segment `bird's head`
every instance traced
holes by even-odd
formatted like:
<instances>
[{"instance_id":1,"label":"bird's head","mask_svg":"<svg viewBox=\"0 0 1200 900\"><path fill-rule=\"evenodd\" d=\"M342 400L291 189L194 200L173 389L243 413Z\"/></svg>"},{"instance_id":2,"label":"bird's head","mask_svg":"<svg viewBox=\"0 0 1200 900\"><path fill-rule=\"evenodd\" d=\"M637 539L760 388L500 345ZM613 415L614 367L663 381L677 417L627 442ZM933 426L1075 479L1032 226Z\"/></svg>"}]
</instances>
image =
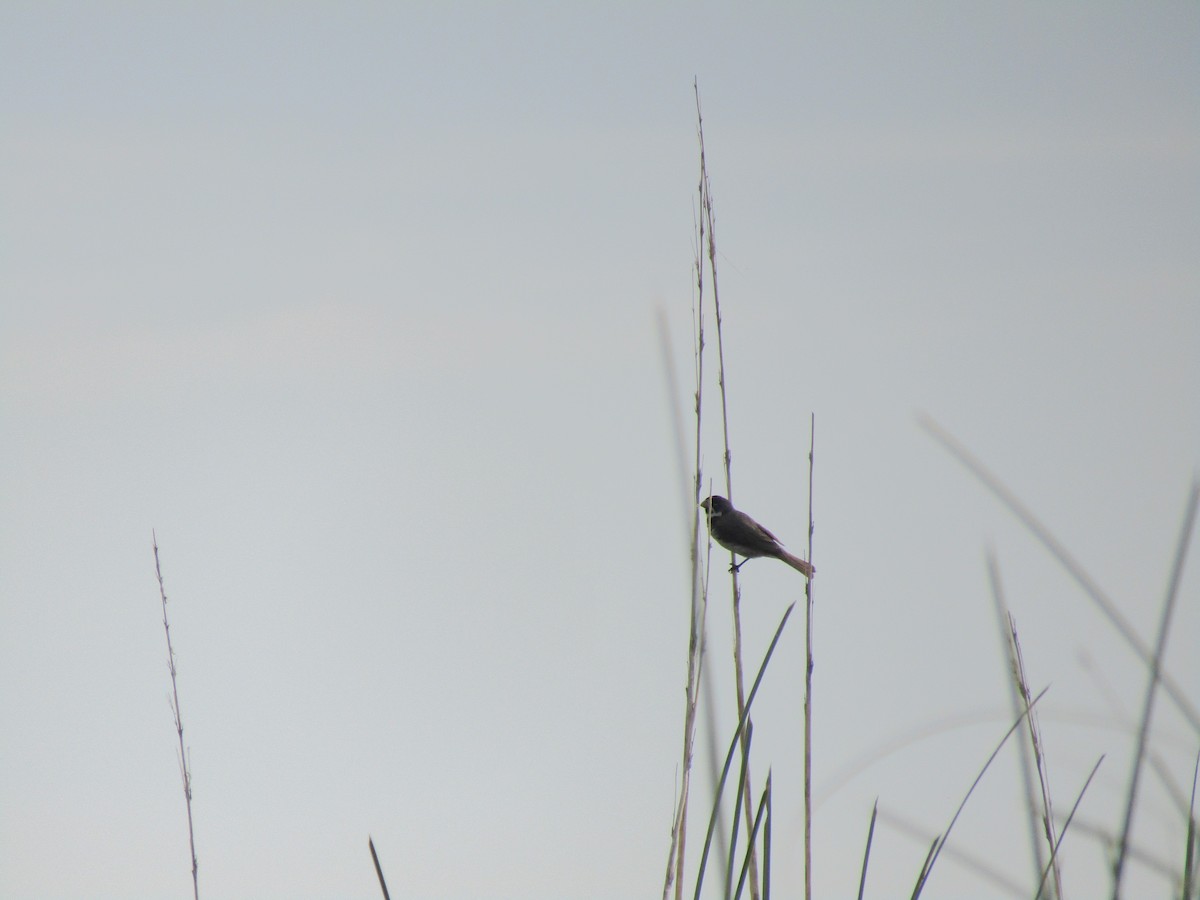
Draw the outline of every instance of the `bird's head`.
<instances>
[{"instance_id":1,"label":"bird's head","mask_svg":"<svg viewBox=\"0 0 1200 900\"><path fill-rule=\"evenodd\" d=\"M700 506L711 516L719 515L731 509L732 507L729 501L723 497L718 495L714 495L707 498L700 503Z\"/></svg>"}]
</instances>

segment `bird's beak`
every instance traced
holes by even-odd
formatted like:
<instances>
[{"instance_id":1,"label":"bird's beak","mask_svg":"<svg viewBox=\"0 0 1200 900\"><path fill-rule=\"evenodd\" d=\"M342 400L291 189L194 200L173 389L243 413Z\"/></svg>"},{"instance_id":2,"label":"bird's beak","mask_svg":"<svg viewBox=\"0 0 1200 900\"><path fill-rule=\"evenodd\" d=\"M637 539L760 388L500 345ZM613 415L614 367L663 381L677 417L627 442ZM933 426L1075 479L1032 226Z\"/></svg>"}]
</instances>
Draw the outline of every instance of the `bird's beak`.
<instances>
[{"instance_id":1,"label":"bird's beak","mask_svg":"<svg viewBox=\"0 0 1200 900\"><path fill-rule=\"evenodd\" d=\"M710 498L706 498L705 500L701 501L700 506L702 508L706 511L710 511Z\"/></svg>"}]
</instances>

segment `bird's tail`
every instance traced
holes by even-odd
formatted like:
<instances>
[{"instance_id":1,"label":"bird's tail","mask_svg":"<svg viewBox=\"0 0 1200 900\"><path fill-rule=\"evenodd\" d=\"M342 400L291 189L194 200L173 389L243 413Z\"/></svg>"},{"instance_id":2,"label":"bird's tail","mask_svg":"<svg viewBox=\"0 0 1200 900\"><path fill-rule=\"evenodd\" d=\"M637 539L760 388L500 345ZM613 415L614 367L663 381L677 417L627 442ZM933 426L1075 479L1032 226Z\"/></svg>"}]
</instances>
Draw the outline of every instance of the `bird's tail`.
<instances>
[{"instance_id":1,"label":"bird's tail","mask_svg":"<svg viewBox=\"0 0 1200 900\"><path fill-rule=\"evenodd\" d=\"M780 549L780 553L779 558L793 568L810 578L815 572L815 568L808 562L784 550Z\"/></svg>"}]
</instances>

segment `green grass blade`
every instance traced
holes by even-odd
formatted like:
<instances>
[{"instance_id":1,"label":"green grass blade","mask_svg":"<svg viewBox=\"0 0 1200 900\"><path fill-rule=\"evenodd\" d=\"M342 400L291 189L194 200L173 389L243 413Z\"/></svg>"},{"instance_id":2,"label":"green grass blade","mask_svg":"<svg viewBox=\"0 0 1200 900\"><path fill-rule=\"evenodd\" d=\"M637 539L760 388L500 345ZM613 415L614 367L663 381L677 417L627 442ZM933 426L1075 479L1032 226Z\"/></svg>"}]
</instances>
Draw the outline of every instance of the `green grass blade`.
<instances>
[{"instance_id":1,"label":"green grass blade","mask_svg":"<svg viewBox=\"0 0 1200 900\"><path fill-rule=\"evenodd\" d=\"M737 749L742 731L765 672L785 626L795 606L794 602L786 610L769 645L747 698L745 706L730 744L716 790L698 872L694 896L695 900L700 900L704 874L714 834L722 796L734 755Z\"/></svg>"},{"instance_id":2,"label":"green grass blade","mask_svg":"<svg viewBox=\"0 0 1200 900\"><path fill-rule=\"evenodd\" d=\"M752 849L755 845L768 803L770 788L771 776L769 772L764 790L760 800L748 840L748 845L734 895L734 900L740 900L749 869L752 856Z\"/></svg>"},{"instance_id":3,"label":"green grass blade","mask_svg":"<svg viewBox=\"0 0 1200 900\"><path fill-rule=\"evenodd\" d=\"M865 887L865 882L870 852L878 811L878 797L873 807L864 853L863 861L860 878L860 883L858 893L858 900L863 900Z\"/></svg>"},{"instance_id":4,"label":"green grass blade","mask_svg":"<svg viewBox=\"0 0 1200 900\"><path fill-rule=\"evenodd\" d=\"M1198 752L1196 764L1194 770L1188 821L1182 894L1183 900L1191 900L1195 885L1197 836L1197 821L1195 811L1195 804L1197 780L1197 775L1200 771L1200 752Z\"/></svg>"},{"instance_id":5,"label":"green grass blade","mask_svg":"<svg viewBox=\"0 0 1200 900\"><path fill-rule=\"evenodd\" d=\"M385 900L390 900L390 896L376 851L373 844L373 840L369 835L369 847L374 866Z\"/></svg>"},{"instance_id":6,"label":"green grass blade","mask_svg":"<svg viewBox=\"0 0 1200 900\"><path fill-rule=\"evenodd\" d=\"M745 724L745 738L741 743L742 752L732 825L726 864L726 872L725 897L730 898L732 891L732 878L734 863L734 858L736 854L743 798L745 789L753 731L753 725L750 721Z\"/></svg>"}]
</instances>

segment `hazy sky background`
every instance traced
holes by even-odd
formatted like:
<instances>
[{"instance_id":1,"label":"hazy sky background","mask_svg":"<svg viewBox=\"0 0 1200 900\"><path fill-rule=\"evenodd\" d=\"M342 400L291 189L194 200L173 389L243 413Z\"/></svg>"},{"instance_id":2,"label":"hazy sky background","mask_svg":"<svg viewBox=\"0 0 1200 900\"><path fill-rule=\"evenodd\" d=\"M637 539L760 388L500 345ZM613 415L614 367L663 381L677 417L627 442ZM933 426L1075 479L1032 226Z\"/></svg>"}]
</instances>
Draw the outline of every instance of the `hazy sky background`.
<instances>
[{"instance_id":1,"label":"hazy sky background","mask_svg":"<svg viewBox=\"0 0 1200 900\"><path fill-rule=\"evenodd\" d=\"M1127 4L106 4L10 2L0 7L0 473L0 896L18 898L190 896L190 875L151 529L160 542L191 762L202 894L225 898L379 897L366 843L373 834L394 897L527 898L658 896L679 772L688 605L687 519L671 419L690 415L696 148L692 78L699 78L716 209L736 500L795 549L804 548L809 413L816 415L815 885L823 898L853 894L872 802L924 829L915 839L885 820L877 829L867 896L908 892L926 852L1008 724L1008 698L983 556L995 549L1034 687L1050 686L1041 714L1056 809L1067 811L1097 757L1108 754L1076 821L1116 831L1146 672L1041 546L915 424L924 410L976 451L1048 524L1151 643L1200 446L1200 12L1195 2ZM803 616L794 616L756 706L755 778L774 769L776 891L796 897L801 887ZM1030 852L1011 748L987 775L947 847L981 857L1032 896ZM742 570L747 654L756 660L803 580L782 564L760 560ZM1194 549L1169 645L1168 668L1200 703L1200 581ZM1184 818L1151 776L1137 818L1138 845L1181 872ZM710 649L723 743L734 726L725 555L716 554ZM1098 897L1108 881L1100 841L1079 826L1062 849L1069 894ZM1199 737L1163 701L1152 739L1173 779L1187 791ZM1009 897L1003 887L943 856L925 897ZM1171 883L1138 864L1130 895L1168 897ZM664 313L680 390L669 395L655 319ZM715 404L703 443L706 477L721 477Z\"/></svg>"}]
</instances>

